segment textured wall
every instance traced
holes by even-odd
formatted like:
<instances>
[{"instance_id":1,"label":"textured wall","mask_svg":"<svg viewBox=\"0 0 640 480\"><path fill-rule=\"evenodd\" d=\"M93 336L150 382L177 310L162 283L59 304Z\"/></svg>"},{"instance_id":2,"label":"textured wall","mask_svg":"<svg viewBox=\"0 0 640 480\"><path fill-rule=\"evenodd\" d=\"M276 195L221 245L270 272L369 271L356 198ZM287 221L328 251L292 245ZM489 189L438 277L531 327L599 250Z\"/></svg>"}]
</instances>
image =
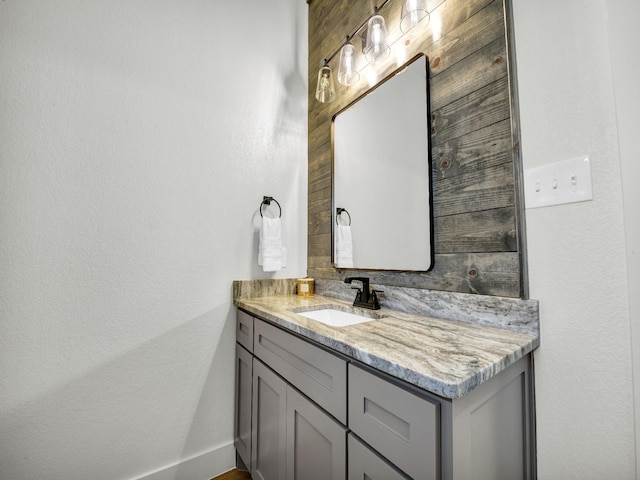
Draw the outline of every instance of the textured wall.
<instances>
[{"instance_id":1,"label":"textured wall","mask_svg":"<svg viewBox=\"0 0 640 480\"><path fill-rule=\"evenodd\" d=\"M638 75L637 42L630 41L638 30L624 31L624 22L609 21L609 6L615 4L630 19L639 15L637 2L628 2L627 9L616 0L575 1L514 2L516 45L522 128L522 148L524 167L531 167L584 154L590 155L593 183L593 201L526 211L531 297L540 300L541 346L535 353L539 479L543 480L568 479L635 479L634 414L629 305L624 223L620 139L630 126L637 134L638 122L622 115L616 109L616 102L637 106L637 81L633 90L615 90L613 81L616 74L630 80ZM628 226L638 229L637 201L634 218L627 217Z\"/></svg>"},{"instance_id":2,"label":"textured wall","mask_svg":"<svg viewBox=\"0 0 640 480\"><path fill-rule=\"evenodd\" d=\"M170 470L171 478L209 478L232 465L234 317L230 294L233 278L267 278L256 266L256 212L263 195L274 195L282 205L289 267L276 276L301 276L306 272L306 4L298 0L250 3L183 1L68 1L52 3L25 0L0 2L0 332L0 479L132 478L196 455L198 460Z\"/></svg>"},{"instance_id":3,"label":"textured wall","mask_svg":"<svg viewBox=\"0 0 640 480\"><path fill-rule=\"evenodd\" d=\"M427 27L418 26L394 45L391 57L374 70L363 70L361 82L348 90L338 85L336 101L326 104L318 103L314 97L317 72L323 58L329 57L371 12L371 3L357 0L311 0L309 11L309 140L308 273L316 278L341 279L349 273L331 266L331 172L332 166L331 117L353 101L367 89L418 53L425 53L430 59L430 87L432 168L435 260L433 270L427 273L365 271L375 284L380 284L515 297L526 295L526 289L520 282L520 253L518 241L518 215L514 165L504 9L502 0L447 0L432 3L431 20ZM385 16L391 40L398 39L401 2L388 3L381 12ZM329 64L337 71L338 56ZM380 228L384 228L384 219L380 220Z\"/></svg>"}]
</instances>

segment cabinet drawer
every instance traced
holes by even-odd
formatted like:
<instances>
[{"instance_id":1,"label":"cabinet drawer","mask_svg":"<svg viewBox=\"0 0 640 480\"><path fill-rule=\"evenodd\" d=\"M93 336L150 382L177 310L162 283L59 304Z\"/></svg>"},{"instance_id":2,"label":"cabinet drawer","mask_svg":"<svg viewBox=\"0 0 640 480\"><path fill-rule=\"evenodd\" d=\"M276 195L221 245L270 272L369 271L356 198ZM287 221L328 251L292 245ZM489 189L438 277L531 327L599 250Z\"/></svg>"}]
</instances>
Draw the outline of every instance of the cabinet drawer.
<instances>
[{"instance_id":1,"label":"cabinet drawer","mask_svg":"<svg viewBox=\"0 0 640 480\"><path fill-rule=\"evenodd\" d=\"M256 319L254 323L254 353L273 369L302 392L344 424L346 424L347 364L345 360L261 320Z\"/></svg>"},{"instance_id":2,"label":"cabinet drawer","mask_svg":"<svg viewBox=\"0 0 640 480\"><path fill-rule=\"evenodd\" d=\"M246 348L249 352L253 352L253 340L254 318L250 315L240 310L237 310L236 333L236 341Z\"/></svg>"},{"instance_id":3,"label":"cabinet drawer","mask_svg":"<svg viewBox=\"0 0 640 480\"><path fill-rule=\"evenodd\" d=\"M383 459L376 453L361 442L351 433L348 436L348 480L361 480L365 479L374 480L410 480L406 476L394 468Z\"/></svg>"},{"instance_id":4,"label":"cabinet drawer","mask_svg":"<svg viewBox=\"0 0 640 480\"><path fill-rule=\"evenodd\" d=\"M418 396L350 363L349 368L349 428L386 458L415 480L438 479L440 474L440 424L439 420L440 404Z\"/></svg>"}]
</instances>

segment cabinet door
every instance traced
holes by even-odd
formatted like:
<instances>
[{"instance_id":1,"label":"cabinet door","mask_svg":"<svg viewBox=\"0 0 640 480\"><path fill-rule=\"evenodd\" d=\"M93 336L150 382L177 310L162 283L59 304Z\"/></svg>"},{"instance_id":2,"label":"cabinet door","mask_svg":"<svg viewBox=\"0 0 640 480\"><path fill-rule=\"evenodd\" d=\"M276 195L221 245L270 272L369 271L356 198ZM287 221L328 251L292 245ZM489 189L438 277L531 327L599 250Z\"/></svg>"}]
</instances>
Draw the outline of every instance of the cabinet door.
<instances>
[{"instance_id":1,"label":"cabinet door","mask_svg":"<svg viewBox=\"0 0 640 480\"><path fill-rule=\"evenodd\" d=\"M285 478L286 445L286 396L287 388L285 382L257 359L253 358L253 367L252 444L251 475L254 480L281 480Z\"/></svg>"},{"instance_id":2,"label":"cabinet door","mask_svg":"<svg viewBox=\"0 0 640 480\"><path fill-rule=\"evenodd\" d=\"M346 428L341 425L309 400L288 385L287 390L287 461L286 480L345 480L346 474Z\"/></svg>"},{"instance_id":3,"label":"cabinet door","mask_svg":"<svg viewBox=\"0 0 640 480\"><path fill-rule=\"evenodd\" d=\"M251 417L252 413L251 409L252 401L252 355L240 345L236 344L236 385L235 397L236 401L235 406L235 426L234 445L240 457L250 471L251 453Z\"/></svg>"},{"instance_id":4,"label":"cabinet door","mask_svg":"<svg viewBox=\"0 0 640 480\"><path fill-rule=\"evenodd\" d=\"M348 437L348 480L408 480L408 478L385 461L381 457L358 440L351 432Z\"/></svg>"}]
</instances>

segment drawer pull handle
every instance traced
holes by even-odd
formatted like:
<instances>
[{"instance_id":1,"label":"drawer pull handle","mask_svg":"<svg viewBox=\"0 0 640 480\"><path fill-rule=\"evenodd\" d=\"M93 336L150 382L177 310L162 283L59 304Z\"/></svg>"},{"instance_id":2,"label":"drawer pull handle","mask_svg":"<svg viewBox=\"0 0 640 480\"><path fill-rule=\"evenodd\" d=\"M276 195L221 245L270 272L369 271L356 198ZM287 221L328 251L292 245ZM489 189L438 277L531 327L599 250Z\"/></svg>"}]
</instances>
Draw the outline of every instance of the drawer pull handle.
<instances>
[{"instance_id":1,"label":"drawer pull handle","mask_svg":"<svg viewBox=\"0 0 640 480\"><path fill-rule=\"evenodd\" d=\"M365 397L364 400L364 414L368 416L407 442L410 442L410 438L411 434L410 429L410 424L371 400Z\"/></svg>"}]
</instances>

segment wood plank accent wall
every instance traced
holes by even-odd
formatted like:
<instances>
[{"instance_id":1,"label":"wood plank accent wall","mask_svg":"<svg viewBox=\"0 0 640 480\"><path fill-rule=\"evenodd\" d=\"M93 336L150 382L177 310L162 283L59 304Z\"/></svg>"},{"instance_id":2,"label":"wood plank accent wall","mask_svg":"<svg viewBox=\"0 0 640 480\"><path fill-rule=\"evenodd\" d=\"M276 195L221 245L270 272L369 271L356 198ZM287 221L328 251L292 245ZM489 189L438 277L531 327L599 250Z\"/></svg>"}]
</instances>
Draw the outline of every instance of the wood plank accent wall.
<instances>
[{"instance_id":1,"label":"wood plank accent wall","mask_svg":"<svg viewBox=\"0 0 640 480\"><path fill-rule=\"evenodd\" d=\"M432 125L431 135L435 257L434 269L427 273L409 272L360 271L376 284L514 297L522 296L520 255L518 237L518 218L510 96L504 0L445 0L432 11L430 24L425 28L417 27L399 41L406 46L406 60L424 52L429 58ZM346 37L371 15L373 3L365 0L309 0L309 129L308 240L308 276L318 278L340 280L354 272L335 268L331 265L331 243L332 201L331 172L332 166L331 117L368 89L366 80L348 90L336 83L337 99L325 105L314 99L317 76L322 60L338 50ZM399 37L400 0L391 0L382 10L392 40ZM383 78L397 68L395 58L389 57L378 77ZM336 75L339 54L329 63ZM434 36L433 24L441 24L439 39Z\"/></svg>"}]
</instances>

